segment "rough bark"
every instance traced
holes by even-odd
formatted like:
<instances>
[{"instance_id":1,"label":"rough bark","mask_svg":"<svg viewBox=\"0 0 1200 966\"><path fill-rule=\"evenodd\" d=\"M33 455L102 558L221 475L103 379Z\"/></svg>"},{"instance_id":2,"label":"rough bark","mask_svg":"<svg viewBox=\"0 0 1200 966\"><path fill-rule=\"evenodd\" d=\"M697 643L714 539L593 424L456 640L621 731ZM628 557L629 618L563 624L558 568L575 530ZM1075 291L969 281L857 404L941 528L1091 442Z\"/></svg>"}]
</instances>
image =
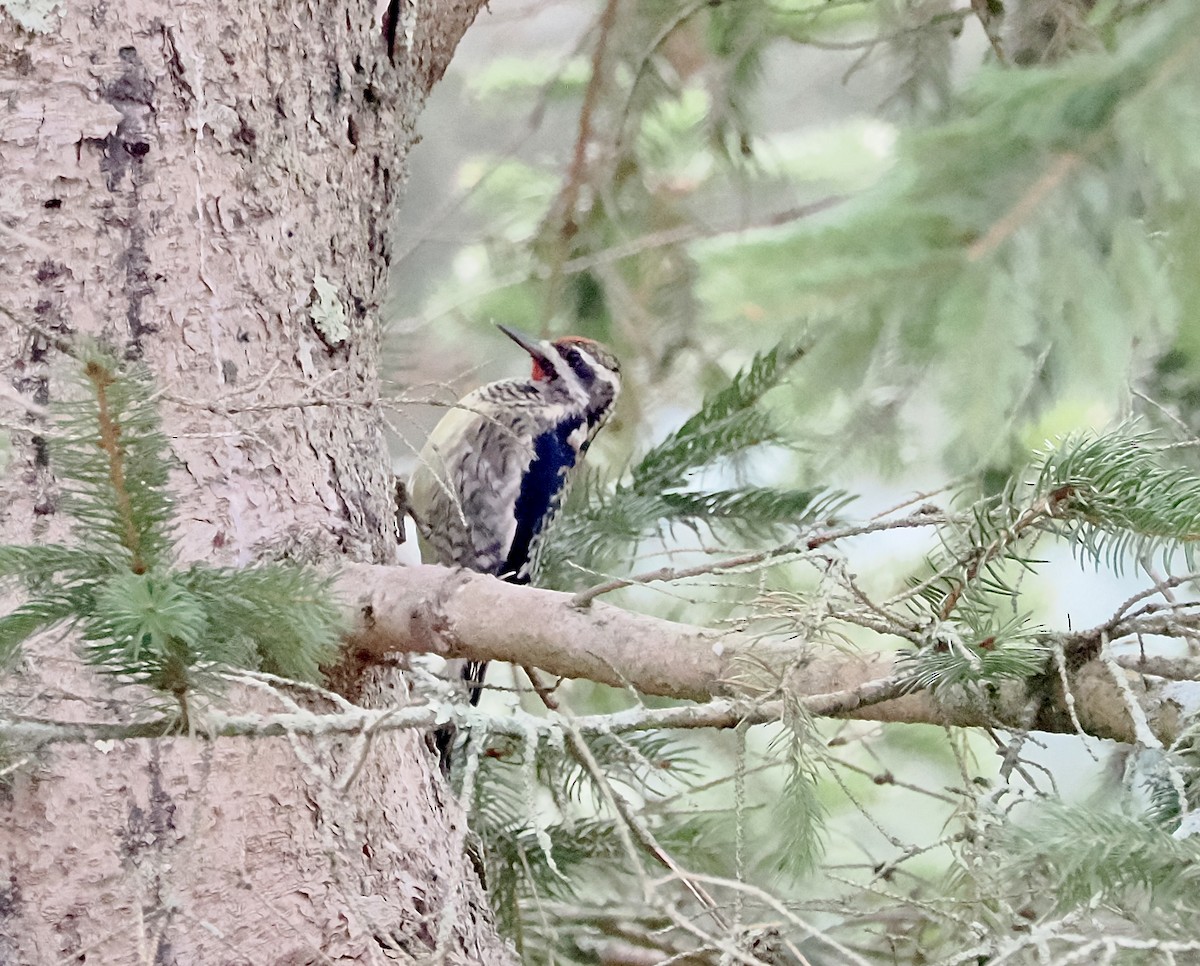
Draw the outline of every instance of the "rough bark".
<instances>
[{"instance_id":1,"label":"rough bark","mask_svg":"<svg viewBox=\"0 0 1200 966\"><path fill-rule=\"evenodd\" d=\"M265 556L392 561L396 534L377 398L378 308L387 267L389 218L403 181L404 159L422 99L480 4L471 0L398 7L391 51L369 3L79 2L63 3L41 33L23 29L0 6L0 270L5 278L0 363L16 393L38 406L62 397L65 365L55 343L92 335L151 366L179 464L175 478L181 556L238 564ZM344 741L330 739L119 742L59 747L15 759L0 798L0 962L306 963L400 961L507 962L473 872L461 856L462 822L435 775L420 736L396 732L374 742L364 766L349 774ZM79 668L69 638L42 639L3 683L0 705L65 722L120 718L146 696L114 691ZM1 540L18 543L63 538L66 530L37 412L11 407L6 420L23 425L7 475ZM362 704L405 701L405 684L396 667L375 665L342 680ZM249 692L234 697L243 707L275 708Z\"/></svg>"}]
</instances>

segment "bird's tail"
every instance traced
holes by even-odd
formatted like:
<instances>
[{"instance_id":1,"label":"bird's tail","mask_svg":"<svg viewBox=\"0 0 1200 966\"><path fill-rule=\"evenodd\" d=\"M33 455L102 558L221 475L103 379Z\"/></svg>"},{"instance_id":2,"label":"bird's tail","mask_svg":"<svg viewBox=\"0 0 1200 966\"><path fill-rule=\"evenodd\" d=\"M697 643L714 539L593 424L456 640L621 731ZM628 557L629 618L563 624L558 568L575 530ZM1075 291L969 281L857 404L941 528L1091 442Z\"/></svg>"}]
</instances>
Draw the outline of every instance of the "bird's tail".
<instances>
[{"instance_id":1,"label":"bird's tail","mask_svg":"<svg viewBox=\"0 0 1200 966\"><path fill-rule=\"evenodd\" d=\"M457 728L452 722L438 727L433 733L434 746L438 756L440 769L444 778L449 776L452 760L452 754L457 735Z\"/></svg>"},{"instance_id":2,"label":"bird's tail","mask_svg":"<svg viewBox=\"0 0 1200 966\"><path fill-rule=\"evenodd\" d=\"M488 661L465 661L461 670L461 677L468 689L469 700L470 706L477 706L481 697Z\"/></svg>"},{"instance_id":3,"label":"bird's tail","mask_svg":"<svg viewBox=\"0 0 1200 966\"><path fill-rule=\"evenodd\" d=\"M464 661L460 670L460 677L467 689L470 706L477 706L481 696L488 662L476 661ZM448 723L434 730L434 743L439 759L439 766L443 775L448 776L451 768L453 751L456 741L458 728L452 723Z\"/></svg>"}]
</instances>

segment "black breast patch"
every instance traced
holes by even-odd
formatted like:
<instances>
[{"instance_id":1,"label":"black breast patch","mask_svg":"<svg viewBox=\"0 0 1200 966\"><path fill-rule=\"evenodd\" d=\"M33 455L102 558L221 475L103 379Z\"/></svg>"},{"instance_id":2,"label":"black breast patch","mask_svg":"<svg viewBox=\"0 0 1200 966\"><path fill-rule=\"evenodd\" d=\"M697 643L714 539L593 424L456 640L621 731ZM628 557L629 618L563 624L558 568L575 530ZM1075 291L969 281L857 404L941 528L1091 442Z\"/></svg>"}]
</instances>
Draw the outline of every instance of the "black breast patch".
<instances>
[{"instance_id":1,"label":"black breast patch","mask_svg":"<svg viewBox=\"0 0 1200 966\"><path fill-rule=\"evenodd\" d=\"M582 418L575 418L564 422L534 439L534 455L523 477L514 510L517 527L500 575L512 583L527 583L530 577L526 571L532 546L558 506L568 472L575 466L578 456L568 439L582 424Z\"/></svg>"}]
</instances>

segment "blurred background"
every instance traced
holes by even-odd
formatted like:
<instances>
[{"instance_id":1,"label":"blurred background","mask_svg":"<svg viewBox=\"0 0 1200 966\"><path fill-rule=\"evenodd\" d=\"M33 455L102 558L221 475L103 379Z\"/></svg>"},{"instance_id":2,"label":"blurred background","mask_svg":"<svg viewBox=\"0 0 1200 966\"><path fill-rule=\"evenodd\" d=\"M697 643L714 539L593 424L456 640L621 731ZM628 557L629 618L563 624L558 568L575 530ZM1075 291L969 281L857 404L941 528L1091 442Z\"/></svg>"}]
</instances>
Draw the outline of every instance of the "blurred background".
<instances>
[{"instance_id":1,"label":"blurred background","mask_svg":"<svg viewBox=\"0 0 1200 966\"><path fill-rule=\"evenodd\" d=\"M505 322L538 336L583 335L609 343L623 362L620 411L598 439L556 530L540 584L572 590L665 566L691 566L778 546L802 534L930 505L963 513L1014 503L1044 449L1081 432L1158 432L1178 443L1171 457L1192 470L1200 393L1197 288L1200 84L1191 4L1140 0L647 0L508 2L482 12L426 106L396 232L385 336L397 474L407 476L430 428L459 396L483 382L526 374L528 361L493 325ZM498 744L482 762L474 809L499 917L530 963L927 962L1041 961L1023 944L1030 927L1057 906L1030 906L1030 890L1063 884L1031 873L1032 853L988 839L1020 803L1048 797L1072 804L1146 794L1138 777L1162 764L1100 739L804 720L726 733L654 734L598 750L614 781L683 866L745 885L720 893L728 924L771 923L793 946L730 953L675 881L647 898L617 844L619 824L588 776L564 760ZM954 555L945 532L908 528L846 538L831 554L794 557L611 594L619 605L699 625L748 627L825 647L902 649L912 643L838 618L839 594L849 586L925 619L917 587ZM1001 631L1017 656L1036 631L1094 626L1177 561L1140 542L1090 554L1051 534L999 566L1001 590L960 623L974 632ZM484 708L540 707L522 674L494 667ZM574 714L629 707L630 695L581 682L560 689ZM732 386L736 425L711 407ZM686 909L706 945L670 912ZM1188 640L1169 640L1166 653L1189 653Z\"/></svg>"}]
</instances>

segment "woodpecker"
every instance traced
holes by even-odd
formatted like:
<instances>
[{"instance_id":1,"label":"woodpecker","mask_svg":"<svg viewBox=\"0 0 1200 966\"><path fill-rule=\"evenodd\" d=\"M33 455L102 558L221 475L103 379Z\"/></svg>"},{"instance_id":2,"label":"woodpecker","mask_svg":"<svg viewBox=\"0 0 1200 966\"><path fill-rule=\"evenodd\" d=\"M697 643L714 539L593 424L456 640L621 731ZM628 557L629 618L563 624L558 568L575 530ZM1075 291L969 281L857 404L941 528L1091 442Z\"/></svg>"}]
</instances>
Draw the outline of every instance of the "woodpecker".
<instances>
[{"instance_id":1,"label":"woodpecker","mask_svg":"<svg viewBox=\"0 0 1200 966\"><path fill-rule=\"evenodd\" d=\"M460 567L526 585L536 573L539 549L570 481L593 438L610 416L620 389L620 368L612 352L600 343L579 336L541 342L502 324L499 329L528 353L532 360L531 377L488 383L465 396L436 426L422 452L408 489L409 507L417 522L425 562ZM486 662L465 662L460 672L472 706L479 701ZM453 732L445 729L437 735L444 766Z\"/></svg>"}]
</instances>

